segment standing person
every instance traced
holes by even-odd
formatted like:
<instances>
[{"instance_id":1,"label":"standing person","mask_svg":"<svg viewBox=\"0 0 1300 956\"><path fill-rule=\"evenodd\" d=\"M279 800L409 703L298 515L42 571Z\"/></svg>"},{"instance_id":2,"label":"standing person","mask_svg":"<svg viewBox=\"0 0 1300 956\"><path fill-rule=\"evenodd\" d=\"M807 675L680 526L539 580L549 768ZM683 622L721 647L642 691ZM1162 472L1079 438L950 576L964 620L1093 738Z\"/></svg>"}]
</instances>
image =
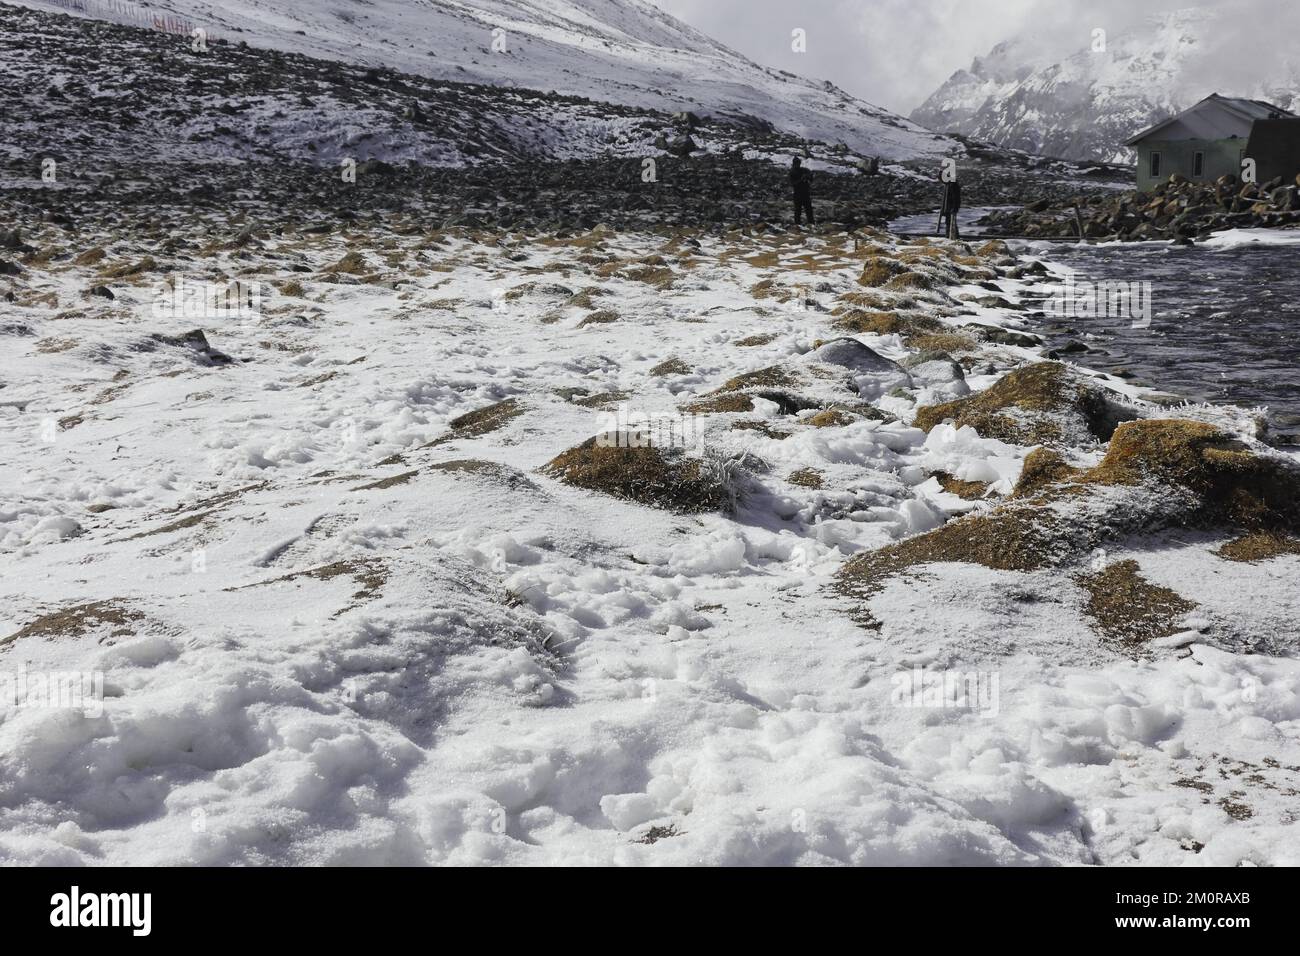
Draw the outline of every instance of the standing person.
<instances>
[{"instance_id":1,"label":"standing person","mask_svg":"<svg viewBox=\"0 0 1300 956\"><path fill-rule=\"evenodd\" d=\"M961 207L961 187L958 181L945 182L940 217L944 225L943 233L950 239L956 240L960 238L957 223L957 214Z\"/></svg>"},{"instance_id":2,"label":"standing person","mask_svg":"<svg viewBox=\"0 0 1300 956\"><path fill-rule=\"evenodd\" d=\"M796 226L801 226L801 214L806 210L809 226L815 225L815 220L811 197L811 179L809 171L803 167L801 158L797 156L793 158L789 176L793 192L794 208L794 221Z\"/></svg>"}]
</instances>

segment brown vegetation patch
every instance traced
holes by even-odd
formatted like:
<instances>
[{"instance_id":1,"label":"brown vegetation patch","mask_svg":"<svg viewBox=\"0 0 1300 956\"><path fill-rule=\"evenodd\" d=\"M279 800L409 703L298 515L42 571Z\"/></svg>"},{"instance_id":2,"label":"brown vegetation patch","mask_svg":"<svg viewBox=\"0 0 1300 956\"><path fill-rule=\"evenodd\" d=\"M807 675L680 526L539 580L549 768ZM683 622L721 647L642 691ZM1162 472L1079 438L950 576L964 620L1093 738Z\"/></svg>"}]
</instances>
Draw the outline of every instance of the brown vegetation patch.
<instances>
[{"instance_id":1,"label":"brown vegetation patch","mask_svg":"<svg viewBox=\"0 0 1300 956\"><path fill-rule=\"evenodd\" d=\"M339 260L322 268L320 272L326 274L335 275L342 274L359 276L368 274L372 272L363 255L359 252L354 250L347 253Z\"/></svg>"},{"instance_id":2,"label":"brown vegetation patch","mask_svg":"<svg viewBox=\"0 0 1300 956\"><path fill-rule=\"evenodd\" d=\"M751 431L759 433L770 439L781 440L789 438L792 433L773 428L768 422L748 420L732 423L731 430Z\"/></svg>"},{"instance_id":3,"label":"brown vegetation patch","mask_svg":"<svg viewBox=\"0 0 1300 956\"><path fill-rule=\"evenodd\" d=\"M944 328L943 324L938 320L928 316L903 316L893 312L868 312L854 309L846 312L836 319L836 328L852 333L885 335L898 334L911 343L914 338L938 332Z\"/></svg>"},{"instance_id":4,"label":"brown vegetation patch","mask_svg":"<svg viewBox=\"0 0 1300 956\"><path fill-rule=\"evenodd\" d=\"M791 387L797 384L795 378L786 370L776 366L772 366L741 374L726 381L715 393L737 392L753 388L780 388Z\"/></svg>"},{"instance_id":5,"label":"brown vegetation patch","mask_svg":"<svg viewBox=\"0 0 1300 956\"><path fill-rule=\"evenodd\" d=\"M875 292L861 290L842 294L838 297L839 301L850 307L863 309L878 310L884 310L891 307L894 297Z\"/></svg>"},{"instance_id":6,"label":"brown vegetation patch","mask_svg":"<svg viewBox=\"0 0 1300 956\"><path fill-rule=\"evenodd\" d=\"M725 394L701 399L683 406L683 410L693 414L732 413L749 412L753 410L754 406L752 398L746 394Z\"/></svg>"},{"instance_id":7,"label":"brown vegetation patch","mask_svg":"<svg viewBox=\"0 0 1300 956\"><path fill-rule=\"evenodd\" d=\"M157 263L151 256L146 256L134 263L124 263L116 266L108 267L100 271L100 276L106 278L126 278L157 269Z\"/></svg>"},{"instance_id":8,"label":"brown vegetation patch","mask_svg":"<svg viewBox=\"0 0 1300 956\"><path fill-rule=\"evenodd\" d=\"M101 247L93 247L81 253L73 259L73 264L79 266L89 266L97 264L105 258L107 252Z\"/></svg>"},{"instance_id":9,"label":"brown vegetation patch","mask_svg":"<svg viewBox=\"0 0 1300 956\"><path fill-rule=\"evenodd\" d=\"M979 481L968 481L959 479L949 473L936 471L933 475L943 490L966 500L981 500L987 496L990 483Z\"/></svg>"},{"instance_id":10,"label":"brown vegetation patch","mask_svg":"<svg viewBox=\"0 0 1300 956\"><path fill-rule=\"evenodd\" d=\"M428 465L428 470L454 475L483 477L516 490L521 489L537 490L537 486L521 472L504 464L478 459L458 459Z\"/></svg>"},{"instance_id":11,"label":"brown vegetation patch","mask_svg":"<svg viewBox=\"0 0 1300 956\"><path fill-rule=\"evenodd\" d=\"M694 370L680 359L674 357L666 360L651 368L649 372L650 376L660 377L670 375L678 375L689 374Z\"/></svg>"},{"instance_id":12,"label":"brown vegetation patch","mask_svg":"<svg viewBox=\"0 0 1300 956\"><path fill-rule=\"evenodd\" d=\"M597 308L593 301L593 298L610 295L609 291L596 286L591 286L576 293L566 302L570 306L591 309Z\"/></svg>"},{"instance_id":13,"label":"brown vegetation patch","mask_svg":"<svg viewBox=\"0 0 1300 956\"><path fill-rule=\"evenodd\" d=\"M640 443L639 436L624 431L594 437L558 456L542 468L542 472L572 486L679 513L696 513L720 510L728 505L730 496L720 476L713 474L704 461L674 451L648 446L634 447Z\"/></svg>"},{"instance_id":14,"label":"brown vegetation patch","mask_svg":"<svg viewBox=\"0 0 1300 956\"><path fill-rule=\"evenodd\" d=\"M906 341L909 346L921 351L938 351L956 355L962 352L972 351L978 348L976 341L969 336L958 332L935 332L908 337Z\"/></svg>"},{"instance_id":15,"label":"brown vegetation patch","mask_svg":"<svg viewBox=\"0 0 1300 956\"><path fill-rule=\"evenodd\" d=\"M360 587L352 596L353 601L362 601L378 596L387 580L387 570L382 561L375 559L359 559L355 560L343 560L247 585L232 587L224 590L233 591L279 583L287 583L306 578L321 581L330 581L340 577L351 576ZM337 611L340 615L355 604Z\"/></svg>"},{"instance_id":16,"label":"brown vegetation patch","mask_svg":"<svg viewBox=\"0 0 1300 956\"><path fill-rule=\"evenodd\" d=\"M156 535L166 534L188 529L198 525L211 516L216 514L218 509L212 509L192 514L154 529L140 532L129 536L123 540L128 541Z\"/></svg>"},{"instance_id":17,"label":"brown vegetation patch","mask_svg":"<svg viewBox=\"0 0 1300 956\"><path fill-rule=\"evenodd\" d=\"M1089 434L1101 441L1109 440L1119 422L1135 415L1123 410L1102 392L1060 362L1043 362L1027 365L1008 374L983 392L950 402L918 409L913 424L927 432L945 420L952 419L958 427L970 425L982 436L1024 445L1058 443Z\"/></svg>"},{"instance_id":18,"label":"brown vegetation patch","mask_svg":"<svg viewBox=\"0 0 1300 956\"><path fill-rule=\"evenodd\" d=\"M885 285L886 289L895 290L920 289L932 289L941 281L931 274L912 271L908 271L899 274L890 279Z\"/></svg>"},{"instance_id":19,"label":"brown vegetation patch","mask_svg":"<svg viewBox=\"0 0 1300 956\"><path fill-rule=\"evenodd\" d=\"M1119 425L1102 462L1091 470L1072 469L1051 452L1029 460L1013 499L986 514L961 518L930 532L851 559L839 574L838 590L863 602L858 618L867 627L878 627L865 608L866 601L891 577L927 563L960 562L1006 571L1031 571L1071 563L1109 539L1173 526L1240 527L1278 533L1300 529L1300 470L1283 460L1256 455L1205 423L1175 420L1140 420ZM1157 494L1125 496L1102 492L1110 489L1146 486ZM1178 607L1170 600L1154 602L1153 607Z\"/></svg>"},{"instance_id":20,"label":"brown vegetation patch","mask_svg":"<svg viewBox=\"0 0 1300 956\"><path fill-rule=\"evenodd\" d=\"M735 341L733 344L740 347L756 347L766 345L776 340L780 337L778 333L765 333L752 335Z\"/></svg>"},{"instance_id":21,"label":"brown vegetation patch","mask_svg":"<svg viewBox=\"0 0 1300 956\"><path fill-rule=\"evenodd\" d=\"M1023 462L1021 473L1010 497L1017 498L1031 497L1051 486L1079 476L1083 471L1070 466L1058 452L1047 448L1036 448L1027 455Z\"/></svg>"},{"instance_id":22,"label":"brown vegetation patch","mask_svg":"<svg viewBox=\"0 0 1300 956\"><path fill-rule=\"evenodd\" d=\"M518 399L510 398L493 404L450 420L449 426L452 432L429 443L426 447L431 447L451 440L481 436L497 430L524 413L524 406Z\"/></svg>"},{"instance_id":23,"label":"brown vegetation patch","mask_svg":"<svg viewBox=\"0 0 1300 956\"><path fill-rule=\"evenodd\" d=\"M114 600L106 600L73 606L41 616L12 634L0 639L0 648L23 638L37 637L49 640L60 638L73 638L81 636L90 629L104 625L113 627L112 636L125 636L131 634L131 626L145 617L141 612L131 609Z\"/></svg>"},{"instance_id":24,"label":"brown vegetation patch","mask_svg":"<svg viewBox=\"0 0 1300 956\"><path fill-rule=\"evenodd\" d=\"M1088 595L1086 611L1106 640L1133 656L1148 642L1177 633L1180 629L1180 621L1196 607L1195 603L1184 599L1172 590L1151 584L1139 574L1139 565L1133 559L1113 563L1100 572L1080 575L1075 579Z\"/></svg>"},{"instance_id":25,"label":"brown vegetation patch","mask_svg":"<svg viewBox=\"0 0 1300 956\"><path fill-rule=\"evenodd\" d=\"M822 472L816 469L808 467L794 471L786 478L789 483L798 486L818 490L824 488L824 477Z\"/></svg>"},{"instance_id":26,"label":"brown vegetation patch","mask_svg":"<svg viewBox=\"0 0 1300 956\"><path fill-rule=\"evenodd\" d=\"M1196 517L1199 522L1225 523L1249 529L1286 530L1300 528L1300 470L1279 459L1262 457L1207 423L1175 419L1135 421L1118 426L1102 462L1080 478L1083 483L1103 485L1138 485L1153 481L1188 489L1200 499L1201 507Z\"/></svg>"},{"instance_id":27,"label":"brown vegetation patch","mask_svg":"<svg viewBox=\"0 0 1300 956\"><path fill-rule=\"evenodd\" d=\"M630 397L630 393L622 391L609 392L570 398L569 400L572 404L587 408L602 409L625 401Z\"/></svg>"},{"instance_id":28,"label":"brown vegetation patch","mask_svg":"<svg viewBox=\"0 0 1300 956\"><path fill-rule=\"evenodd\" d=\"M905 271L903 266L895 260L882 256L872 256L867 260L862 273L858 280L859 284L870 287L879 287L883 286L896 276Z\"/></svg>"},{"instance_id":29,"label":"brown vegetation patch","mask_svg":"<svg viewBox=\"0 0 1300 956\"><path fill-rule=\"evenodd\" d=\"M582 328L590 325L601 324L607 324L616 322L620 319L618 313L611 310L597 310L589 314L578 323L578 328Z\"/></svg>"},{"instance_id":30,"label":"brown vegetation patch","mask_svg":"<svg viewBox=\"0 0 1300 956\"><path fill-rule=\"evenodd\" d=\"M1300 538L1268 532L1254 532L1228 542L1213 553L1227 560L1250 563L1267 560L1286 554L1300 554Z\"/></svg>"},{"instance_id":31,"label":"brown vegetation patch","mask_svg":"<svg viewBox=\"0 0 1300 956\"><path fill-rule=\"evenodd\" d=\"M889 414L869 404L864 403L851 405L833 405L816 413L807 419L807 423L817 428L842 427L864 419L885 422L895 420Z\"/></svg>"},{"instance_id":32,"label":"brown vegetation patch","mask_svg":"<svg viewBox=\"0 0 1300 956\"><path fill-rule=\"evenodd\" d=\"M354 487L352 490L356 491L369 490L381 490L407 483L418 474L418 470L411 470L399 474L387 477L371 483Z\"/></svg>"}]
</instances>

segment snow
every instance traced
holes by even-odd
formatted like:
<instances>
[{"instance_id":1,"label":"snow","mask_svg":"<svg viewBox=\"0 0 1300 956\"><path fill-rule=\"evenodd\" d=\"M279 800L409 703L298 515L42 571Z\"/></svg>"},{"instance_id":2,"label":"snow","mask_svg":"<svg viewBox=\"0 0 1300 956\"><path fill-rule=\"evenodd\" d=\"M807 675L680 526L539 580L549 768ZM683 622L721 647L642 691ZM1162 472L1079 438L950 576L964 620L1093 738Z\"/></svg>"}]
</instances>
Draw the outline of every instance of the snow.
<instances>
[{"instance_id":1,"label":"snow","mask_svg":"<svg viewBox=\"0 0 1300 956\"><path fill-rule=\"evenodd\" d=\"M1241 248L1256 244L1269 245L1300 245L1300 230L1294 230L1234 228L1221 231L1198 243L1201 247L1222 251Z\"/></svg>"},{"instance_id":2,"label":"snow","mask_svg":"<svg viewBox=\"0 0 1300 956\"><path fill-rule=\"evenodd\" d=\"M630 410L663 414L742 372L773 365L848 372L861 398L906 383L898 365L829 338L826 314L751 297L756 281L783 272L750 266L726 237L702 235L696 264L668 291L614 276L601 280L619 322L578 328L581 310L562 306L558 322L538 321L551 305L500 294L540 275L576 289L590 283L569 245L511 238L503 250L460 233L435 244L393 235L409 262L398 290L301 273L306 298L268 293L259 320L206 326L212 346L237 358L228 368L203 367L185 347L136 348L149 333L186 331L154 316L149 285L115 284L119 299L62 315L40 305L12 307L37 335L3 338L6 443L0 481L12 492L0 516L0 642L39 615L75 604L110 601L139 617L0 646L3 674L102 673L102 713L0 700L0 859L10 863L135 864L1300 864L1289 797L1300 756L1300 664L1287 637L1298 617L1294 555L1257 567L1220 561L1203 541L1138 556L1147 576L1276 641L1250 656L1217 649L1196 620L1155 659L1136 662L1105 650L1084 620L1082 592L1051 577L946 564L891 583L870 602L882 632L861 631L827 583L849 555L937 527L950 516L988 506L940 491L933 470L1010 491L1027 450L943 424L926 434L902 421L796 428L784 441L727 427L744 417L789 427L773 410L707 417L707 445L754 464L735 515L681 516L565 486L536 468L599 431L605 412L568 403L556 390L627 391ZM239 253L238 269L271 276L286 256L317 269L347 251L338 238L266 238L264 260ZM812 236L778 249L783 257L825 252L819 307L856 288L857 263ZM455 417L512 396L525 410L498 430L429 447ZM898 693L928 673L962 677L975 699ZM85 281L84 269L65 266L27 276L67 303ZM638 258L664 250L662 236L606 235L604 254ZM1234 819L1220 772L1256 776L1249 819ZM976 307L945 321L1023 322ZM653 377L648 370L671 356L687 362L689 374ZM784 481L800 467L824 473L821 490ZM754 349L731 344L757 328L778 338ZM907 349L864 335L860 342L900 359ZM34 345L56 335L76 345L48 353ZM234 271L232 254L216 253L211 268ZM953 386L936 372L917 389Z\"/></svg>"}]
</instances>

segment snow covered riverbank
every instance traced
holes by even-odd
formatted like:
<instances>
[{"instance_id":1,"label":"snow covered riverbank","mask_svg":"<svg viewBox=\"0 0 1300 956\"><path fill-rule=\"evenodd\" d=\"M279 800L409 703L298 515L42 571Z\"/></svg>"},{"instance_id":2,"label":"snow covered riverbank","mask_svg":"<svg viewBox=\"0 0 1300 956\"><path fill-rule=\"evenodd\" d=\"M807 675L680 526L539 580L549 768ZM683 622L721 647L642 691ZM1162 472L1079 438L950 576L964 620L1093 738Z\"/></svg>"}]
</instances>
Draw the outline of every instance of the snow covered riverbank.
<instances>
[{"instance_id":1,"label":"snow covered riverbank","mask_svg":"<svg viewBox=\"0 0 1300 956\"><path fill-rule=\"evenodd\" d=\"M849 560L991 509L1015 490L1032 446L949 424L914 427L916 411L980 392L1042 353L1013 304L1037 277L996 246L899 245L884 235L593 231L556 237L421 228L398 220L387 227L214 243L193 260L103 236L101 254L29 263L15 280L0 402L6 444L0 517L0 666L7 675L101 674L104 700L79 709L0 699L0 860L31 863L1296 864L1292 800L1300 778L1300 662L1294 658L1297 554L1234 562L1215 553L1232 535L1186 529L1111 544L1087 560L1095 573L1136 561L1146 582L1194 601L1173 635L1134 651L1105 638L1086 587L1056 568L1017 572L952 561L889 580L867 603L878 629L859 627L863 606L834 585ZM653 419L701 429L707 456L728 464L734 509L681 514L561 482L544 465L600 433ZM158 281L260 282L260 312L234 321L177 320L155 309ZM1194 409L1259 451L1244 415ZM1099 380L1139 416L1167 415L1117 380ZM1098 442L1069 449L1073 466L1096 466L1106 449ZM114 299L82 295L106 283Z\"/></svg>"}]
</instances>

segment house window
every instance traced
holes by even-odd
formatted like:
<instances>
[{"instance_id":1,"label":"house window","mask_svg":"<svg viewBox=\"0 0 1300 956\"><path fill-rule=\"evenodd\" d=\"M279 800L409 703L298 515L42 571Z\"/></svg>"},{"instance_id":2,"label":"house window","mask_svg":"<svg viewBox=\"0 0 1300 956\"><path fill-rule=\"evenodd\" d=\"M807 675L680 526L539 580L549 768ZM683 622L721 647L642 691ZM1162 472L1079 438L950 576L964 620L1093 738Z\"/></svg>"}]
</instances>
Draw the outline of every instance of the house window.
<instances>
[{"instance_id":1,"label":"house window","mask_svg":"<svg viewBox=\"0 0 1300 956\"><path fill-rule=\"evenodd\" d=\"M1161 153L1154 151L1150 155L1150 175L1153 177L1159 177L1161 168Z\"/></svg>"},{"instance_id":2,"label":"house window","mask_svg":"<svg viewBox=\"0 0 1300 956\"><path fill-rule=\"evenodd\" d=\"M1204 152L1198 151L1194 153L1193 172L1193 177L1202 177L1204 173Z\"/></svg>"}]
</instances>

